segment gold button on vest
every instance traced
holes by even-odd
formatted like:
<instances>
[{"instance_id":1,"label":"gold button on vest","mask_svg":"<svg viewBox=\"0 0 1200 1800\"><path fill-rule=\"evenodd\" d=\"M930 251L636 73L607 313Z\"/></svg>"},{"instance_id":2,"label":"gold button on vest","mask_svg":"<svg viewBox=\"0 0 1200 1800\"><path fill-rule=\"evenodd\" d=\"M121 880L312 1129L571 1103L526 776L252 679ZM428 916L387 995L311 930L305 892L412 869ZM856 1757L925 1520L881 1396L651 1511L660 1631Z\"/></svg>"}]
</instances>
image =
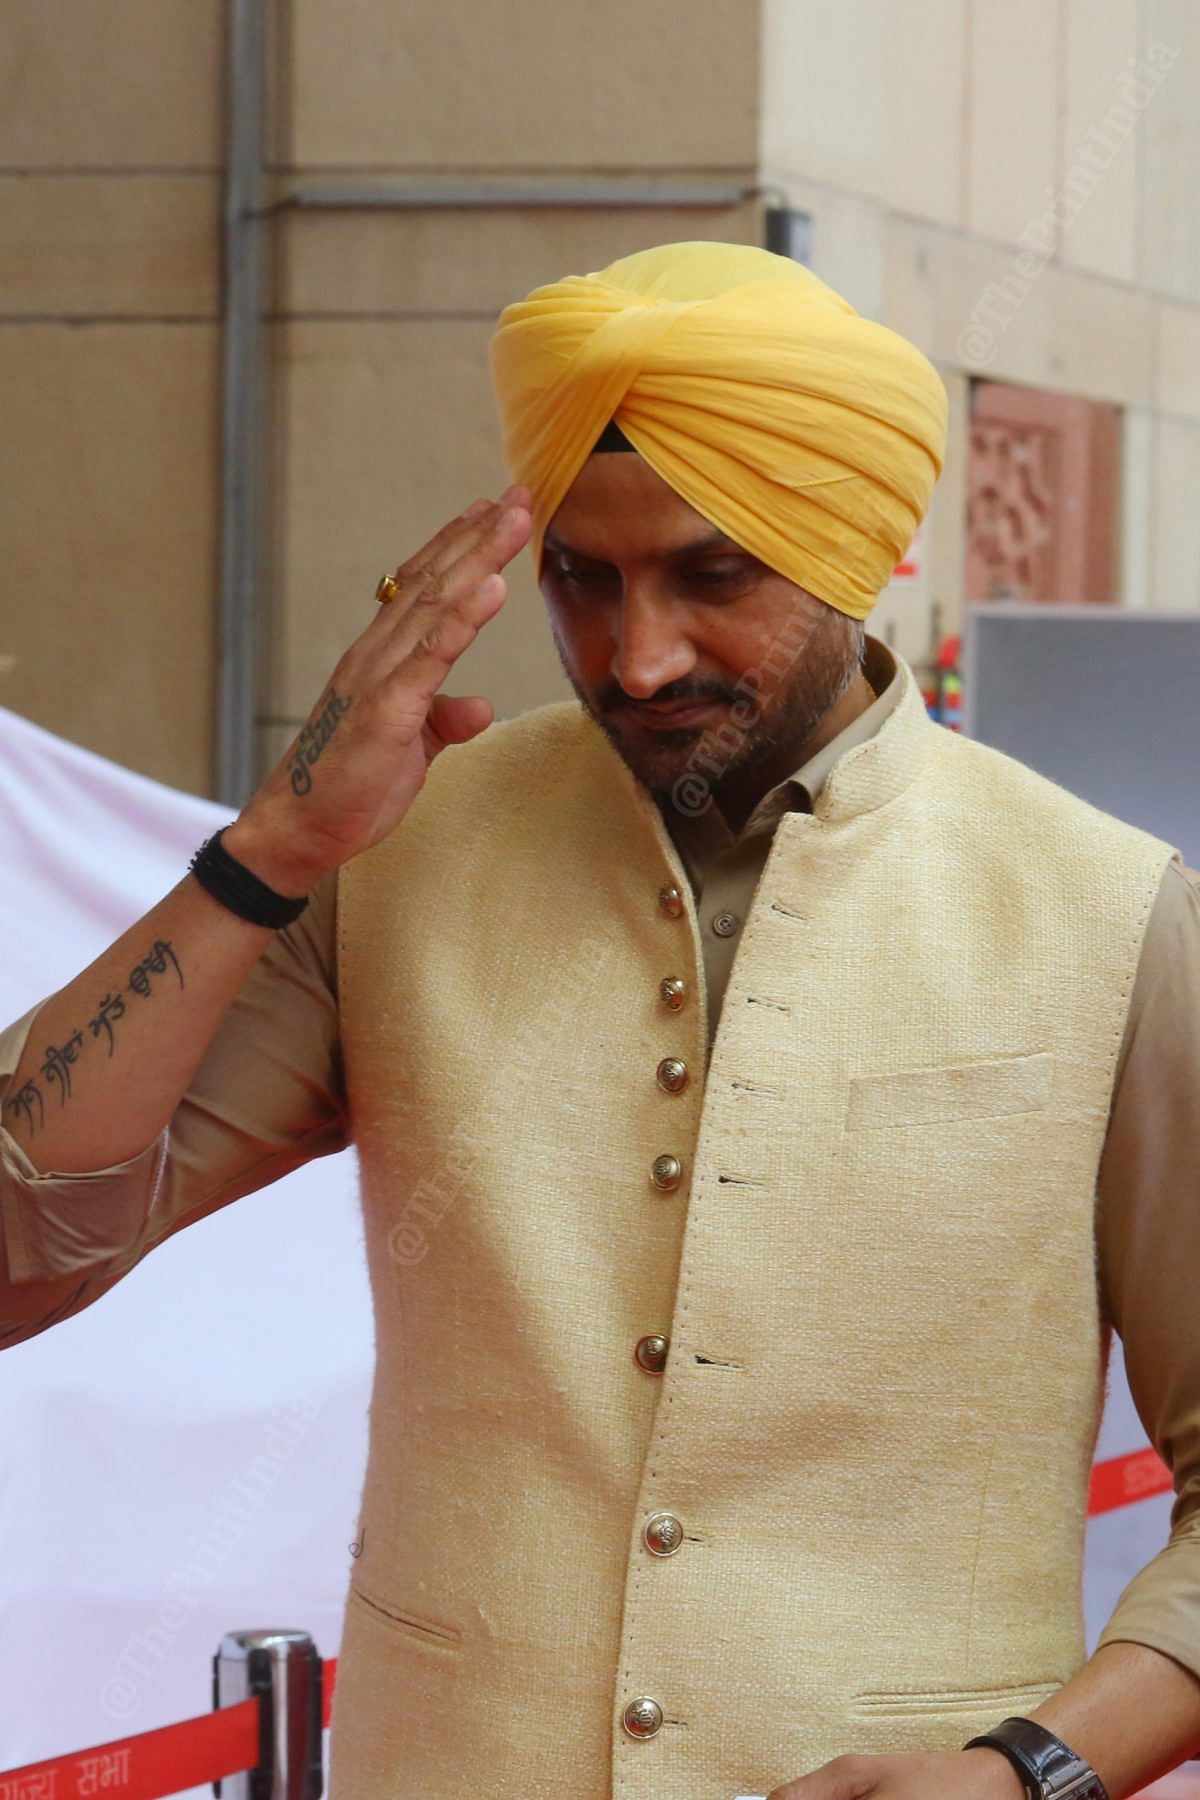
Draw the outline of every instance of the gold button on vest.
<instances>
[{"instance_id":1,"label":"gold button on vest","mask_svg":"<svg viewBox=\"0 0 1200 1800\"><path fill-rule=\"evenodd\" d=\"M676 1553L683 1541L683 1528L678 1518L666 1511L655 1515L643 1526L643 1540L650 1553L659 1556L667 1556Z\"/></svg>"},{"instance_id":2,"label":"gold button on vest","mask_svg":"<svg viewBox=\"0 0 1200 1800\"><path fill-rule=\"evenodd\" d=\"M687 1083L688 1073L686 1063L678 1058L672 1057L661 1060L657 1067L656 1076L659 1086L669 1093L675 1094L681 1092Z\"/></svg>"},{"instance_id":3,"label":"gold button on vest","mask_svg":"<svg viewBox=\"0 0 1200 1800\"><path fill-rule=\"evenodd\" d=\"M660 983L660 994L665 1004L672 1010L677 1011L681 1009L685 1003L686 995L686 984L680 977L665 977Z\"/></svg>"},{"instance_id":4,"label":"gold button on vest","mask_svg":"<svg viewBox=\"0 0 1200 1800\"><path fill-rule=\"evenodd\" d=\"M622 1722L626 1731L634 1738L646 1739L655 1735L662 1726L664 1716L660 1704L652 1698L643 1696L632 1701L626 1706L622 1715Z\"/></svg>"},{"instance_id":5,"label":"gold button on vest","mask_svg":"<svg viewBox=\"0 0 1200 1800\"><path fill-rule=\"evenodd\" d=\"M659 1334L652 1334L642 1337L636 1344L634 1353L636 1361L647 1372L660 1375L665 1367L669 1344L669 1338Z\"/></svg>"}]
</instances>

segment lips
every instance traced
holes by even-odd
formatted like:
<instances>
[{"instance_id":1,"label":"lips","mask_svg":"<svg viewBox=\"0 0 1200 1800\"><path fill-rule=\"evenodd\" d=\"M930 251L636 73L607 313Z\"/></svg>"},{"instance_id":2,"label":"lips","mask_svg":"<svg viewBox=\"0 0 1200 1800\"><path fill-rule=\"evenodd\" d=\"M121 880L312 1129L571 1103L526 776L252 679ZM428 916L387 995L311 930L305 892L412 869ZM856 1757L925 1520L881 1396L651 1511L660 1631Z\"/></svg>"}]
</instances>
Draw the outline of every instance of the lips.
<instances>
[{"instance_id":1,"label":"lips","mask_svg":"<svg viewBox=\"0 0 1200 1800\"><path fill-rule=\"evenodd\" d=\"M709 700L663 706L642 702L627 702L624 709L630 716L644 724L660 728L681 727L696 723L705 715L711 711L715 703Z\"/></svg>"}]
</instances>

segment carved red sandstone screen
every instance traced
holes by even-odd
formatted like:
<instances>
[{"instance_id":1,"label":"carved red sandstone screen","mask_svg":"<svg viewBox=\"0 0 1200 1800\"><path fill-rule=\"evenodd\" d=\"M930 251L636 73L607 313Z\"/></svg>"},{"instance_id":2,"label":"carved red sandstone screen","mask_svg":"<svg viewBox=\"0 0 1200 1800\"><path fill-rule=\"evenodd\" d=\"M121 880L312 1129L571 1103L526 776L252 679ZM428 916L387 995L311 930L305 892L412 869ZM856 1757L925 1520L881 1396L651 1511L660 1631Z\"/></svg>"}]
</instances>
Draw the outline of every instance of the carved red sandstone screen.
<instances>
[{"instance_id":1,"label":"carved red sandstone screen","mask_svg":"<svg viewBox=\"0 0 1200 1800\"><path fill-rule=\"evenodd\" d=\"M1076 397L981 380L974 385L969 435L967 505L966 599L1106 604L1116 602L1116 528L1119 430L1119 409Z\"/></svg>"}]
</instances>

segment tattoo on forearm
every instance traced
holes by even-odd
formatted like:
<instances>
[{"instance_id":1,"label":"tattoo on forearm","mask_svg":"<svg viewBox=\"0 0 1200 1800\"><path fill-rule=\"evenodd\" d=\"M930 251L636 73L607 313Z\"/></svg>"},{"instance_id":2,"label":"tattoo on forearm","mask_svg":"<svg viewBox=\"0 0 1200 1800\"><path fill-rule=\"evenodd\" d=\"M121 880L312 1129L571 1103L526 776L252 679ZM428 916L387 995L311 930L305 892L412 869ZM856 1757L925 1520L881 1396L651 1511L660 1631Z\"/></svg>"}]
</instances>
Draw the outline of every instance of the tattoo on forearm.
<instances>
[{"instance_id":1,"label":"tattoo on forearm","mask_svg":"<svg viewBox=\"0 0 1200 1800\"><path fill-rule=\"evenodd\" d=\"M40 1089L31 1077L19 1091L4 1102L4 1110L19 1118L23 1112L27 1116L32 1132L36 1132L37 1128L44 1120L44 1106ZM34 1104L37 1108L37 1125L34 1124Z\"/></svg>"},{"instance_id":2,"label":"tattoo on forearm","mask_svg":"<svg viewBox=\"0 0 1200 1800\"><path fill-rule=\"evenodd\" d=\"M163 975L166 971L168 956L174 966L180 988L185 985L178 960L170 943L157 940L148 956L135 966L130 977L129 990L143 997L149 997L151 990L151 975Z\"/></svg>"},{"instance_id":3,"label":"tattoo on forearm","mask_svg":"<svg viewBox=\"0 0 1200 1800\"><path fill-rule=\"evenodd\" d=\"M318 717L306 723L300 732L289 762L291 785L298 797L309 793L313 787L312 768L319 759L339 724L342 716L353 703L353 696L342 698L332 687Z\"/></svg>"},{"instance_id":4,"label":"tattoo on forearm","mask_svg":"<svg viewBox=\"0 0 1200 1800\"><path fill-rule=\"evenodd\" d=\"M108 1039L108 1053L111 1058L114 1047L114 1039L113 1024L125 1015L125 1006L123 993L114 994L109 993L100 1001L97 1014L90 1022L90 1029L93 1037L99 1036L102 1031L107 1031Z\"/></svg>"},{"instance_id":5,"label":"tattoo on forearm","mask_svg":"<svg viewBox=\"0 0 1200 1800\"><path fill-rule=\"evenodd\" d=\"M48 1080L57 1084L60 1091L60 1103L64 1105L71 1092L71 1070L84 1043L82 1032L77 1029L60 1047L48 1044L41 1072Z\"/></svg>"},{"instance_id":6,"label":"tattoo on forearm","mask_svg":"<svg viewBox=\"0 0 1200 1800\"><path fill-rule=\"evenodd\" d=\"M128 985L114 994L111 990L101 999L88 1027L93 1040L106 1032L109 1058L115 1049L114 1027L127 1012L125 996L131 994L148 999L153 991L153 978L164 976L172 965L181 989L186 985L178 958L171 943L165 940L156 940L150 952L132 968ZM72 1092L71 1071L85 1042L83 1030L77 1029L60 1045L48 1044L39 1074L58 1088L60 1105L65 1105ZM42 1088L32 1076L18 1091L4 1099L1 1111L16 1120L25 1119L33 1136L44 1123L45 1105Z\"/></svg>"}]
</instances>

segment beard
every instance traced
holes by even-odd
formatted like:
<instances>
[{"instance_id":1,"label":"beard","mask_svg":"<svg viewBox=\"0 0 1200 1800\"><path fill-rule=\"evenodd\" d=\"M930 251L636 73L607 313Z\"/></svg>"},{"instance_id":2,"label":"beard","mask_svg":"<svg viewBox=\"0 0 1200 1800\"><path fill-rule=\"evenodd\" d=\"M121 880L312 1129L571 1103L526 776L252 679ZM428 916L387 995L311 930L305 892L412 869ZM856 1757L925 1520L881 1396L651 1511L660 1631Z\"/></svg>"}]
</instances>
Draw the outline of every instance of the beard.
<instances>
[{"instance_id":1,"label":"beard","mask_svg":"<svg viewBox=\"0 0 1200 1800\"><path fill-rule=\"evenodd\" d=\"M864 625L812 596L805 596L817 610L804 621L802 649L786 666L746 672L734 683L700 679L682 683L676 692L666 688L656 699L714 701L717 706L711 724L641 730L620 712L621 690L612 683L597 702L574 679L556 632L553 637L565 675L584 708L604 732L614 749L662 808L672 805L686 812L705 811L708 801L698 804L680 797L685 789L700 789L719 805L745 789L747 777L763 765L788 765L772 777L779 781L796 766L827 712L844 694L862 663Z\"/></svg>"}]
</instances>

